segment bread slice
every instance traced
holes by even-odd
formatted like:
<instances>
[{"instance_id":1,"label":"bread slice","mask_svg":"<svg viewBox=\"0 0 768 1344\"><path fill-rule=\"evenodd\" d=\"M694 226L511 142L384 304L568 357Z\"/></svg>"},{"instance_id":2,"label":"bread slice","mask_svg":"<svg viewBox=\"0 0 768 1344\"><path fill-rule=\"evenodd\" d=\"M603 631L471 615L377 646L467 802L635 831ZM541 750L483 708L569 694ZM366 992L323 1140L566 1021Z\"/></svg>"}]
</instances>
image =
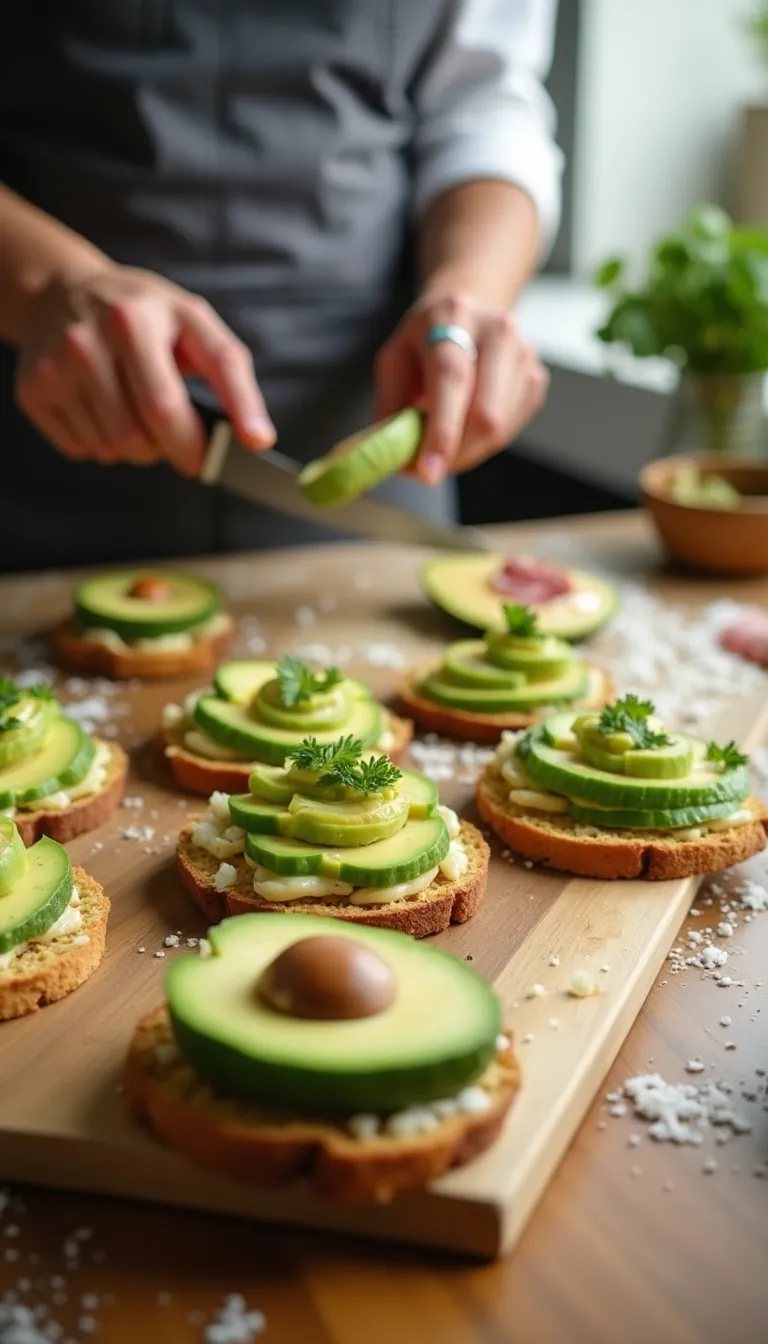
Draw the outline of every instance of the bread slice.
<instances>
[{"instance_id":1,"label":"bread slice","mask_svg":"<svg viewBox=\"0 0 768 1344\"><path fill-rule=\"evenodd\" d=\"M69 619L55 628L52 635L52 643L57 660L64 666L85 675L98 675L117 680L137 678L144 679L161 679L187 675L206 670L217 664L224 656L234 635L235 626L234 619L226 613L227 628L211 638L198 639L189 649L155 651L127 646L124 650L115 650L83 637L77 630L74 620Z\"/></svg>"},{"instance_id":2,"label":"bread slice","mask_svg":"<svg viewBox=\"0 0 768 1344\"><path fill-rule=\"evenodd\" d=\"M679 839L672 833L606 829L581 824L564 815L530 811L508 803L509 787L491 764L477 782L476 801L480 815L512 850L543 865L581 876L609 879L638 878L649 880L671 880L718 871L748 858L765 848L768 813L760 801L752 796L744 805L752 811L753 821L729 830L705 834L699 839Z\"/></svg>"},{"instance_id":3,"label":"bread slice","mask_svg":"<svg viewBox=\"0 0 768 1344\"><path fill-rule=\"evenodd\" d=\"M162 729L159 735L159 743L178 783L186 790L208 797L215 790L233 793L247 792L254 762L217 761L189 751L183 744L183 731ZM388 713L384 728L393 732L396 740L393 746L386 754L396 763L401 761L413 736L413 726L411 722Z\"/></svg>"},{"instance_id":4,"label":"bread slice","mask_svg":"<svg viewBox=\"0 0 768 1344\"><path fill-rule=\"evenodd\" d=\"M547 707L546 712L524 714L519 712L485 714L475 711L461 710L437 703L419 694L418 685L428 673L435 670L436 665L432 664L412 672L400 685L397 695L398 704L420 728L446 736L470 740L476 743L497 743L504 731L514 731L526 728L552 713L551 707ZM603 706L614 697L614 685L609 675L600 669L592 668L593 685L588 696L562 708L581 712Z\"/></svg>"},{"instance_id":5,"label":"bread slice","mask_svg":"<svg viewBox=\"0 0 768 1344\"><path fill-rule=\"evenodd\" d=\"M385 1133L365 1138L353 1137L342 1120L322 1116L282 1114L215 1094L183 1060L175 1048L167 1008L163 1003L143 1017L135 1030L125 1065L123 1098L131 1117L148 1123L161 1139L190 1159L233 1180L252 1186L282 1186L299 1179L308 1180L315 1194L340 1202L389 1201L399 1192L423 1186L451 1168L467 1163L495 1141L521 1081L511 1044L505 1044L478 1083L491 1098L490 1108L481 1114L453 1116L442 1120L434 1130L404 1138Z\"/></svg>"},{"instance_id":6,"label":"bread slice","mask_svg":"<svg viewBox=\"0 0 768 1344\"><path fill-rule=\"evenodd\" d=\"M96 828L105 822L121 802L124 792L128 767L128 759L123 749L116 743L102 741L96 737L97 743L106 747L110 755L106 778L100 789L93 793L74 800L68 808L45 810L43 799L39 808L26 810L18 809L14 818L24 844L29 846L43 834L62 843L66 843L78 835Z\"/></svg>"},{"instance_id":7,"label":"bread slice","mask_svg":"<svg viewBox=\"0 0 768 1344\"><path fill-rule=\"evenodd\" d=\"M99 884L81 869L75 866L72 877L79 893L82 925L79 930L47 942L30 943L29 947L14 958L6 969L0 971L0 1022L29 1014L64 997L84 983L99 966L104 955L106 932L110 903ZM88 942L81 941L86 935Z\"/></svg>"},{"instance_id":8,"label":"bread slice","mask_svg":"<svg viewBox=\"0 0 768 1344\"><path fill-rule=\"evenodd\" d=\"M461 820L461 833L469 858L469 869L462 878L452 881L439 874L433 883L417 896L389 904L365 907L338 902L326 903L320 898L302 901L267 902L253 892L253 871L241 856L231 861L237 870L237 879L232 887L219 891L214 887L214 878L221 861L192 842L193 821L182 830L177 847L178 868L186 889L212 922L217 922L229 915L260 912L322 915L355 923L398 930L419 938L442 931L454 923L464 923L474 915L484 897L487 880L490 850L480 831L470 823Z\"/></svg>"}]
</instances>

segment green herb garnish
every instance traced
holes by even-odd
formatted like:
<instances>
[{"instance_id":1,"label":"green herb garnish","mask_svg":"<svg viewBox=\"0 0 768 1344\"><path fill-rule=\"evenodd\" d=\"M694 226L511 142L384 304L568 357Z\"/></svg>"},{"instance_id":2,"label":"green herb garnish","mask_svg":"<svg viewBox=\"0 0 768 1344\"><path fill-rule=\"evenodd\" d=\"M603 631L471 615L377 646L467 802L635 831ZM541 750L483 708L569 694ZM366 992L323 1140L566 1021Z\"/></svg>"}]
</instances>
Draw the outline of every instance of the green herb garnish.
<instances>
[{"instance_id":1,"label":"green herb garnish","mask_svg":"<svg viewBox=\"0 0 768 1344\"><path fill-rule=\"evenodd\" d=\"M537 614L531 607L521 604L504 603L502 606L509 634L522 637L532 637L538 634Z\"/></svg>"},{"instance_id":2,"label":"green herb garnish","mask_svg":"<svg viewBox=\"0 0 768 1344\"><path fill-rule=\"evenodd\" d=\"M361 759L364 746L361 740L348 736L328 744L319 744L315 738L307 738L287 755L298 770L319 773L318 783L322 785L340 785L356 792L368 795L380 793L401 778L401 772L385 755L364 760Z\"/></svg>"},{"instance_id":3,"label":"green herb garnish","mask_svg":"<svg viewBox=\"0 0 768 1344\"><path fill-rule=\"evenodd\" d=\"M642 700L634 694L629 694L613 704L605 707L601 712L598 723L598 729L601 734L606 736L616 733L625 733L631 737L634 747L642 749L652 749L671 745L672 740L666 732L654 732L648 725L647 721L654 712L654 704L648 700Z\"/></svg>"},{"instance_id":4,"label":"green herb garnish","mask_svg":"<svg viewBox=\"0 0 768 1344\"><path fill-rule=\"evenodd\" d=\"M38 683L28 688L20 686L10 678L0 677L0 732L6 732L22 727L22 722L18 717L9 715L7 711L11 709L26 697L43 700L53 699L53 693L49 686L44 683Z\"/></svg>"},{"instance_id":5,"label":"green herb garnish","mask_svg":"<svg viewBox=\"0 0 768 1344\"><path fill-rule=\"evenodd\" d=\"M314 695L328 691L343 681L343 674L335 665L321 672L315 672L305 660L293 655L285 655L278 664L277 674L283 706L291 708L308 700Z\"/></svg>"},{"instance_id":6,"label":"green herb garnish","mask_svg":"<svg viewBox=\"0 0 768 1344\"><path fill-rule=\"evenodd\" d=\"M710 741L707 746L706 759L711 762L722 763L724 770L733 769L748 763L748 756L742 753L738 748L735 741L731 741L723 747L713 741Z\"/></svg>"}]
</instances>

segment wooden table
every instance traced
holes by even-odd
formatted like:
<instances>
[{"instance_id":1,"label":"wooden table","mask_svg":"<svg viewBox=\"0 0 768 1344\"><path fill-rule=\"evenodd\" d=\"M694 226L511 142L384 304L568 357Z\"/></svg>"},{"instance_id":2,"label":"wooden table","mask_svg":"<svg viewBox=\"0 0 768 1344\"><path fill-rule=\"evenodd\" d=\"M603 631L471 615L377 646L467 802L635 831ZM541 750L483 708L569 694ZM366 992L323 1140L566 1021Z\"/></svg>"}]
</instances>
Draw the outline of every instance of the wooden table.
<instances>
[{"instance_id":1,"label":"wooden table","mask_svg":"<svg viewBox=\"0 0 768 1344\"><path fill-rule=\"evenodd\" d=\"M739 972L750 989L744 1009L698 972L661 978L514 1255L495 1266L478 1266L414 1248L401 1249L128 1203L32 1190L19 1191L3 1222L19 1233L0 1236L0 1290L12 1288L22 1276L33 1282L25 1300L46 1302L74 1341L94 1337L111 1344L193 1344L227 1293L241 1293L267 1315L269 1344L565 1344L695 1344L749 1344L766 1336L768 1183L752 1174L768 1157L768 1113L751 1133L722 1148L716 1173L704 1175L698 1149L627 1142L640 1125L604 1118L604 1094L632 1074L655 1071L679 1079L686 1060L698 1054L737 1087L768 1065L765 1028L768 975L768 916L739 929ZM333 590L353 594L342 615L330 612L302 638L332 643L365 639L366 610L385 596L390 604L392 637L405 645L414 621L443 638L451 628L421 603L409 556L369 547L328 551L321 562L323 575L333 574ZM514 548L555 531L586 546L598 563L625 575L646 575L652 592L690 607L723 595L723 584L663 572L645 522L639 515L615 515L497 530L502 542ZM196 564L244 596L256 569L263 579L259 611L270 633L291 630L296 609L317 599L316 567L299 551L246 561L227 560ZM26 629L61 612L68 581L49 578L0 581L0 614L15 629ZM76 1271L63 1269L62 1246L76 1229L87 1229ZM768 581L729 584L728 594L744 600L768 602ZM737 1049L726 1053L719 1018L731 1013ZM394 673L383 672L369 679L383 689ZM359 577L375 575L378 596ZM98 1322L95 1337L88 1330L90 1315Z\"/></svg>"}]
</instances>

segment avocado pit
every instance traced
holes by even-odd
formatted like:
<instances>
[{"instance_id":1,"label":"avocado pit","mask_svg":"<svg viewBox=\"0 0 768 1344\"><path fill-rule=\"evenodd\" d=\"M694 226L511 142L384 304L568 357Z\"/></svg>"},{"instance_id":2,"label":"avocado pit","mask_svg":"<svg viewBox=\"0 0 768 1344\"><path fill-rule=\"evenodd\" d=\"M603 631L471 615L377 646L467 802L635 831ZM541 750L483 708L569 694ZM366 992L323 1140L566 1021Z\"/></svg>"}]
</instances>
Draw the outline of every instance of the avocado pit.
<instances>
[{"instance_id":1,"label":"avocado pit","mask_svg":"<svg viewBox=\"0 0 768 1344\"><path fill-rule=\"evenodd\" d=\"M141 576L133 583L128 592L129 597L140 600L159 603L169 601L173 595L169 584L161 575L147 574Z\"/></svg>"},{"instance_id":2,"label":"avocado pit","mask_svg":"<svg viewBox=\"0 0 768 1344\"><path fill-rule=\"evenodd\" d=\"M318 935L299 940L283 950L263 971L257 984L257 994L267 1006L278 1012L295 1017L317 1020L351 1020L374 1016L391 1007L396 995L396 979L387 962L370 948L351 938Z\"/></svg>"}]
</instances>

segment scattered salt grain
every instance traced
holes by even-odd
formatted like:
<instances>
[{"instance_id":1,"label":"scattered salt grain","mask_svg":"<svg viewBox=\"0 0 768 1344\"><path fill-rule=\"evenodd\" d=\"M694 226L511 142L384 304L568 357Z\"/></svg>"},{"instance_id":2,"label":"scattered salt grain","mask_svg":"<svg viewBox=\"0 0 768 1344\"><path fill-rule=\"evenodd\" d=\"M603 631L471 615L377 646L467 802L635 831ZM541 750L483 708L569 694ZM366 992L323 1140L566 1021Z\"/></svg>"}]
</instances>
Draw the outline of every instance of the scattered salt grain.
<instances>
[{"instance_id":1,"label":"scattered salt grain","mask_svg":"<svg viewBox=\"0 0 768 1344\"><path fill-rule=\"evenodd\" d=\"M732 937L734 930L733 925L725 921L721 921L717 926L716 933L717 931L718 936L725 937Z\"/></svg>"},{"instance_id":2,"label":"scattered salt grain","mask_svg":"<svg viewBox=\"0 0 768 1344\"><path fill-rule=\"evenodd\" d=\"M522 1044L528 1044L533 1042L535 1038L534 1033L528 1031L522 1038Z\"/></svg>"},{"instance_id":3,"label":"scattered salt grain","mask_svg":"<svg viewBox=\"0 0 768 1344\"><path fill-rule=\"evenodd\" d=\"M552 956L549 960L549 967L555 967L559 966L560 962L560 958L556 956Z\"/></svg>"},{"instance_id":4,"label":"scattered salt grain","mask_svg":"<svg viewBox=\"0 0 768 1344\"><path fill-rule=\"evenodd\" d=\"M571 974L568 987L568 992L572 997L581 998L585 998L593 996L597 991L597 987L591 974L583 969L577 968Z\"/></svg>"},{"instance_id":5,"label":"scattered salt grain","mask_svg":"<svg viewBox=\"0 0 768 1344\"><path fill-rule=\"evenodd\" d=\"M145 843L152 840L155 835L155 828L150 826L131 826L124 829L121 833L123 838L130 841Z\"/></svg>"},{"instance_id":6,"label":"scattered salt grain","mask_svg":"<svg viewBox=\"0 0 768 1344\"><path fill-rule=\"evenodd\" d=\"M526 999L532 999L545 997L547 995L547 991L543 985L539 983L534 983L528 991L526 995Z\"/></svg>"},{"instance_id":7,"label":"scattered salt grain","mask_svg":"<svg viewBox=\"0 0 768 1344\"><path fill-rule=\"evenodd\" d=\"M248 1311L244 1300L240 1294L233 1294L226 1298L215 1320L203 1329L203 1344L249 1344L266 1330L266 1318L262 1312L257 1310Z\"/></svg>"},{"instance_id":8,"label":"scattered salt grain","mask_svg":"<svg viewBox=\"0 0 768 1344\"><path fill-rule=\"evenodd\" d=\"M718 1168L718 1163L714 1158L710 1157L704 1161L702 1168L703 1173L708 1174L714 1174Z\"/></svg>"},{"instance_id":9,"label":"scattered salt grain","mask_svg":"<svg viewBox=\"0 0 768 1344\"><path fill-rule=\"evenodd\" d=\"M711 1126L721 1126L735 1133L747 1133L751 1128L751 1122L732 1107L727 1084L709 1080L700 1084L670 1084L657 1074L637 1076L624 1082L624 1094L632 1101L635 1115L650 1122L649 1134L654 1140L697 1145L702 1142L704 1130Z\"/></svg>"},{"instance_id":10,"label":"scattered salt grain","mask_svg":"<svg viewBox=\"0 0 768 1344\"><path fill-rule=\"evenodd\" d=\"M125 796L122 801L122 807L129 809L141 809L144 805L144 800L142 797L134 796Z\"/></svg>"},{"instance_id":11,"label":"scattered salt grain","mask_svg":"<svg viewBox=\"0 0 768 1344\"><path fill-rule=\"evenodd\" d=\"M163 950L159 950L154 953L155 958L160 959L164 958L166 954Z\"/></svg>"},{"instance_id":12,"label":"scattered salt grain","mask_svg":"<svg viewBox=\"0 0 768 1344\"><path fill-rule=\"evenodd\" d=\"M179 946L180 938L178 934L168 934L164 940L164 946L167 948L174 948Z\"/></svg>"},{"instance_id":13,"label":"scattered salt grain","mask_svg":"<svg viewBox=\"0 0 768 1344\"><path fill-rule=\"evenodd\" d=\"M719 1025L723 1027L730 1027L732 1023L732 1018L727 1015L723 1015L719 1020Z\"/></svg>"}]
</instances>

